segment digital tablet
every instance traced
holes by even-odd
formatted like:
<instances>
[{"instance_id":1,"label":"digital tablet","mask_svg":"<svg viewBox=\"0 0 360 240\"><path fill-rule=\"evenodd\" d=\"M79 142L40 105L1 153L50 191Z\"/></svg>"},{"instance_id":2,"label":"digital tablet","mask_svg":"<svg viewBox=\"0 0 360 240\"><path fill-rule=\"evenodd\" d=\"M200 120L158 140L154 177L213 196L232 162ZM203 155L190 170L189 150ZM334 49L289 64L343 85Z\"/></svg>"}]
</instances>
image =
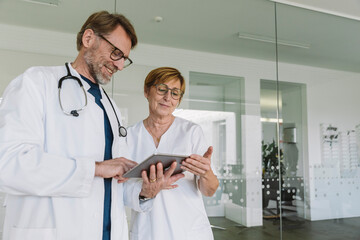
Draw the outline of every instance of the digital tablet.
<instances>
[{"instance_id":1,"label":"digital tablet","mask_svg":"<svg viewBox=\"0 0 360 240\"><path fill-rule=\"evenodd\" d=\"M141 172L145 169L149 175L150 167L152 165L156 165L156 163L161 162L162 162L163 166L164 171L165 170L175 161L177 162L177 165L175 170L173 174L181 173L183 170L180 168L182 161L189 157L190 156L183 155L163 154L159 153L155 153L124 174L123 177L128 178L141 178Z\"/></svg>"}]
</instances>

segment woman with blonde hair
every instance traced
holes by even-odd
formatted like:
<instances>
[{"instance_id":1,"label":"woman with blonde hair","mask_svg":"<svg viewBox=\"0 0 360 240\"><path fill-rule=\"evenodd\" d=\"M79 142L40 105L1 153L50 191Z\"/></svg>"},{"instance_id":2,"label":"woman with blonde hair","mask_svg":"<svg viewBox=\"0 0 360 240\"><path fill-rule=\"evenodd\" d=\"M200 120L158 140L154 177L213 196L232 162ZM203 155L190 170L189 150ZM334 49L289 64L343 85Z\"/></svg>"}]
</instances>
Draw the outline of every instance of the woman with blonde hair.
<instances>
[{"instance_id":1,"label":"woman with blonde hair","mask_svg":"<svg viewBox=\"0 0 360 240\"><path fill-rule=\"evenodd\" d=\"M182 164L181 168L185 171L182 178L177 181L176 185L166 186L167 190L160 191L154 200L152 210L146 213L132 211L130 236L132 240L138 239L167 240L184 240L189 239L204 240L214 239L201 196L213 196L219 184L218 180L211 167L211 161L212 147L207 147L202 128L193 122L174 116L173 112L180 103L185 91L185 80L177 69L169 67L162 67L152 70L147 76L144 83L144 95L147 99L149 104L149 116L128 129L127 143L130 147L131 157L134 161L140 162L156 152L189 156ZM157 169L156 174L150 174L149 183L163 181L162 165L152 166ZM148 197L140 192L140 199ZM134 182L129 180L128 187Z\"/></svg>"}]
</instances>

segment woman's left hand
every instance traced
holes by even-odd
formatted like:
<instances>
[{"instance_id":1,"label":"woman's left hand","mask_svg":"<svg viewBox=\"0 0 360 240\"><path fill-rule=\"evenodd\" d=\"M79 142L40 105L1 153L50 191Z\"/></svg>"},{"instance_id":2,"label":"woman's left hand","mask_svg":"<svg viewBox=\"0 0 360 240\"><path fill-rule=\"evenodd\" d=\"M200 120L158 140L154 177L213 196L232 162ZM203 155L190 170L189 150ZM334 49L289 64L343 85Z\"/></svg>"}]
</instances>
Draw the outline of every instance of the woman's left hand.
<instances>
[{"instance_id":1,"label":"woman's left hand","mask_svg":"<svg viewBox=\"0 0 360 240\"><path fill-rule=\"evenodd\" d=\"M139 196L143 196L147 198L154 198L157 194L159 192L164 189L172 189L178 187L178 185L174 184L174 183L185 175L181 173L173 175L171 174L173 174L177 164L178 163L174 162L172 163L169 169L167 169L164 173L162 163L157 163L157 164L150 167L150 172L148 177L145 169L142 173L142 177L143 181L142 188Z\"/></svg>"},{"instance_id":2,"label":"woman's left hand","mask_svg":"<svg viewBox=\"0 0 360 240\"><path fill-rule=\"evenodd\" d=\"M199 189L203 195L208 196L212 196L216 191L219 185L219 182L216 176L213 172L211 168L211 157L214 147L210 146L203 156L195 154L190 155L190 157L186 159L182 163L182 169L190 172L199 177Z\"/></svg>"},{"instance_id":3,"label":"woman's left hand","mask_svg":"<svg viewBox=\"0 0 360 240\"><path fill-rule=\"evenodd\" d=\"M203 156L195 154L190 155L190 157L184 160L181 167L182 169L190 172L197 176L204 177L211 172L212 172L211 167L211 156L213 151L213 147L210 146L207 151Z\"/></svg>"}]
</instances>

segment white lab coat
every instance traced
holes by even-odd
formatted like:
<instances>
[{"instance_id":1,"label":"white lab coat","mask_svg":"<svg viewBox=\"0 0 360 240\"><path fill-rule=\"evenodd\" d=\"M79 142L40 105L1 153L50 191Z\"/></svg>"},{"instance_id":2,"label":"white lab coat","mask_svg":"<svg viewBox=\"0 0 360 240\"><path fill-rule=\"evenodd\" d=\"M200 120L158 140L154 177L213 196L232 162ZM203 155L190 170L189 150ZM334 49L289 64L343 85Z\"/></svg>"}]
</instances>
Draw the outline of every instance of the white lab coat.
<instances>
[{"instance_id":1,"label":"white lab coat","mask_svg":"<svg viewBox=\"0 0 360 240\"><path fill-rule=\"evenodd\" d=\"M3 240L51 240L55 239L64 240L72 239L87 240L98 240L102 238L104 192L104 183L102 178L94 177L95 161L103 161L105 144L103 111L96 104L92 95L86 92L88 100L88 105L84 110L79 112L79 117L68 116L64 114L60 108L58 97L58 80L67 74L65 66L56 67L32 67L11 82L5 91L0 108L0 191L7 193ZM111 217L112 225L111 240L128 239L128 231L123 202L123 184L119 184L113 179L112 184L112 196ZM102 90L102 103L108 115L112 127L114 138L112 149L113 158L122 156L129 157L125 139L118 137L118 126L115 115L107 99ZM62 100L64 107L70 110L80 106L84 101L84 95L75 80L65 80L62 87ZM137 199L142 185L137 185L126 194L133 195L132 199ZM70 67L72 75L77 76L83 83L85 90L89 90L89 85L83 81L77 72ZM132 207L140 211L139 201L131 201ZM116 114L121 119L120 112Z\"/></svg>"},{"instance_id":2,"label":"white lab coat","mask_svg":"<svg viewBox=\"0 0 360 240\"><path fill-rule=\"evenodd\" d=\"M196 176L189 172L185 172L185 177L177 181L178 188L160 191L154 200L152 210L148 212L142 212L132 211L131 217L130 234L130 240L209 240L214 239L209 221L207 217L201 193L198 188ZM174 121L167 131L162 136L157 149L152 137L144 126L142 121L133 126L128 129L127 143L132 148L129 148L131 157L134 161L140 162L156 152L159 153L180 154L185 155L196 154L203 155L207 149L206 142L202 130L200 126L184 119L176 117ZM125 188L131 188L137 181L131 180L125 183Z\"/></svg>"}]
</instances>

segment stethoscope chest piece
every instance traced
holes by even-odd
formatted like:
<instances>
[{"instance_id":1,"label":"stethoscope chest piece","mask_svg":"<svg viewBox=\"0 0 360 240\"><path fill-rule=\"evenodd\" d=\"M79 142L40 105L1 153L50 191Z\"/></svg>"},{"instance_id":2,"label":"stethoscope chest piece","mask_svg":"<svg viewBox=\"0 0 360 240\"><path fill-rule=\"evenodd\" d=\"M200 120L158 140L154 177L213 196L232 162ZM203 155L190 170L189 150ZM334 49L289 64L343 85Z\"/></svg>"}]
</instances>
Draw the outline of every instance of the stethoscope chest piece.
<instances>
[{"instance_id":1,"label":"stethoscope chest piece","mask_svg":"<svg viewBox=\"0 0 360 240\"><path fill-rule=\"evenodd\" d=\"M125 127L121 126L119 126L119 136L122 137L126 137L127 135L127 131Z\"/></svg>"}]
</instances>

